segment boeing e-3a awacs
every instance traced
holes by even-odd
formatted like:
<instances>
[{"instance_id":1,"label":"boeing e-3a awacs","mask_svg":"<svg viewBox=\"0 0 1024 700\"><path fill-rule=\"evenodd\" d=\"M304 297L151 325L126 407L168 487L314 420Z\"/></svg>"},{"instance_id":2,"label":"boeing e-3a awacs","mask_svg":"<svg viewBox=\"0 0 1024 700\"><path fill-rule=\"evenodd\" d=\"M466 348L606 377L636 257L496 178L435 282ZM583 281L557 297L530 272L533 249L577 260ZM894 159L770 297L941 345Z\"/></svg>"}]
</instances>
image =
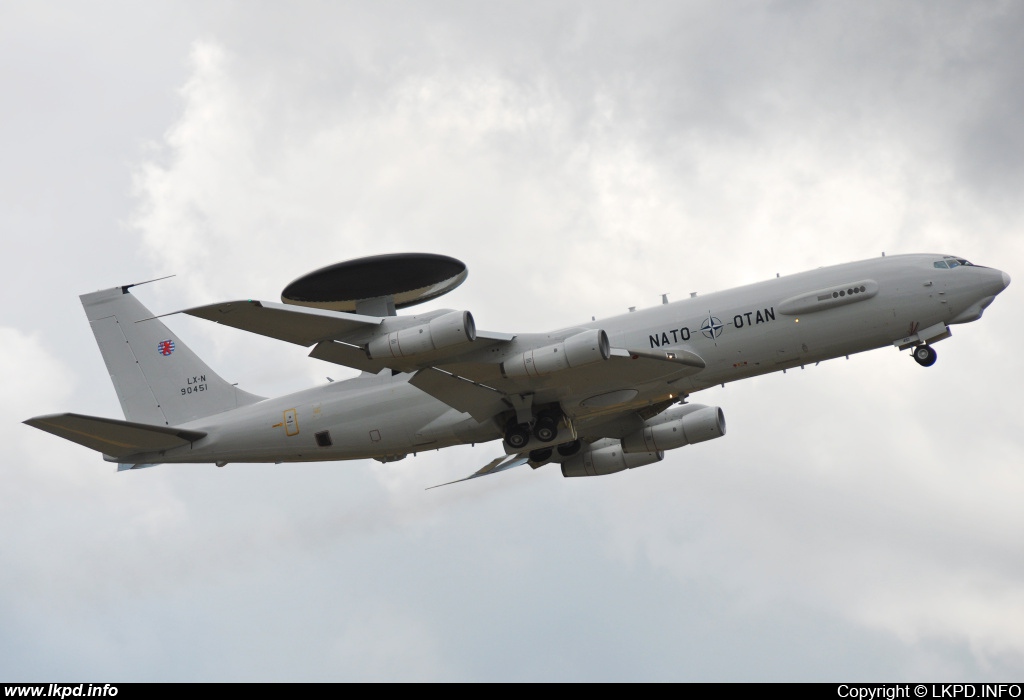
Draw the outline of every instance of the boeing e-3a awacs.
<instances>
[{"instance_id":1,"label":"boeing e-3a awacs","mask_svg":"<svg viewBox=\"0 0 1024 700\"><path fill-rule=\"evenodd\" d=\"M685 402L690 395L716 385L886 346L909 350L920 366L935 363L933 344L951 336L951 326L976 320L1010 281L1008 274L949 255L897 255L827 267L542 333L500 333L477 330L470 311L438 310L418 315L397 315L397 310L437 298L465 281L466 266L454 258L430 254L393 254L348 261L317 270L288 284L279 303L241 300L186 309L182 313L311 348L310 356L362 371L358 377L270 399L247 393L221 378L136 299L128 285L80 296L126 417L121 420L65 413L30 418L25 423L98 451L123 470L170 463L291 462L374 458L384 462L451 445L501 440L506 453L467 478L482 476L523 464L559 463L565 477L606 475L662 460L665 451L723 436L726 428L721 408Z\"/></svg>"}]
</instances>

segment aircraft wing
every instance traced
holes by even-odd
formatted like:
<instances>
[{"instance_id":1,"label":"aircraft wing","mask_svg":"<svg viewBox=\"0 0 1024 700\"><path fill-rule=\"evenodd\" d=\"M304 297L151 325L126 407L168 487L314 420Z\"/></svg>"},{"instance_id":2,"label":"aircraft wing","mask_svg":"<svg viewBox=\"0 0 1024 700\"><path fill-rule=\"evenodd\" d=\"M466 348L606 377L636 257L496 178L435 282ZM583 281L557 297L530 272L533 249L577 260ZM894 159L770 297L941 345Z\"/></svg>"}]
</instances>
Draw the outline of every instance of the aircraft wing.
<instances>
[{"instance_id":1,"label":"aircraft wing","mask_svg":"<svg viewBox=\"0 0 1024 700\"><path fill-rule=\"evenodd\" d=\"M509 334L481 331L476 332L476 340L453 350L444 348L412 357L384 358L371 359L363 346L371 339L390 328L400 330L403 325L410 326L427 322L432 317L381 317L253 300L240 300L190 308L175 313L182 313L261 335L308 347L314 346L310 353L312 357L366 372L377 373L384 369L409 372L434 365L445 359L475 351L494 344L510 342L516 336ZM380 327L384 324L389 324L386 330Z\"/></svg>"},{"instance_id":2,"label":"aircraft wing","mask_svg":"<svg viewBox=\"0 0 1024 700\"><path fill-rule=\"evenodd\" d=\"M415 372L411 384L453 408L482 421L517 405L514 396L533 395L534 403L560 402L573 415L588 413L587 409L576 405L590 397L627 391L656 382L670 383L699 372L705 367L704 360L692 352L680 349L670 352L640 351L612 348L608 360L535 378L508 378L502 374L500 363L490 359L487 352L449 357L439 354L421 360L419 366L393 360L369 359L362 348L339 341L321 341L309 353L312 357L372 373L388 368L405 372ZM478 333L478 348L509 342L516 336Z\"/></svg>"},{"instance_id":3,"label":"aircraft wing","mask_svg":"<svg viewBox=\"0 0 1024 700\"><path fill-rule=\"evenodd\" d=\"M512 379L502 376L499 365L494 363L465 361L439 365L417 371L409 383L453 408L466 413L481 421L515 407L518 396L532 395L534 404L559 402L568 415L579 417L595 413L624 412L636 409L627 401L635 388L655 383L669 384L701 371L706 365L695 353L683 350L662 354L613 348L607 361L577 368L571 368L544 377L525 379Z\"/></svg>"},{"instance_id":4,"label":"aircraft wing","mask_svg":"<svg viewBox=\"0 0 1024 700\"><path fill-rule=\"evenodd\" d=\"M206 432L137 423L127 421L69 413L62 413L35 417L24 421L24 423L110 456L122 459L133 455L164 450L186 445L206 436Z\"/></svg>"},{"instance_id":5,"label":"aircraft wing","mask_svg":"<svg viewBox=\"0 0 1024 700\"><path fill-rule=\"evenodd\" d=\"M258 334L308 347L315 343L348 337L359 331L371 329L381 324L382 318L351 313L324 310L253 300L242 300L220 303L185 309L182 313Z\"/></svg>"},{"instance_id":6,"label":"aircraft wing","mask_svg":"<svg viewBox=\"0 0 1024 700\"><path fill-rule=\"evenodd\" d=\"M574 413L567 404L604 394L628 390L657 382L670 383L700 372L705 366L704 360L694 353L683 350L659 354L642 351L613 348L607 360L575 368L570 368L544 376L528 378L511 378L503 376L498 363L463 361L438 364L435 368L467 384L478 386L505 396L532 394L534 403L561 402L568 413ZM460 410L465 410L456 405L454 393L468 393L463 384L435 381L421 381L422 370L411 382L426 392Z\"/></svg>"},{"instance_id":7,"label":"aircraft wing","mask_svg":"<svg viewBox=\"0 0 1024 700\"><path fill-rule=\"evenodd\" d=\"M483 421L513 406L507 401L505 392L435 368L426 368L417 372L410 381L412 385L440 400L452 408L471 415L479 421Z\"/></svg>"},{"instance_id":8,"label":"aircraft wing","mask_svg":"<svg viewBox=\"0 0 1024 700\"><path fill-rule=\"evenodd\" d=\"M661 387L663 395L672 393L669 384L701 371L705 365L701 357L683 348L656 351L609 347L599 360L540 374L519 372L508 377L502 363L522 362L524 357L547 351L550 358L553 341L595 331L567 328L554 335L538 334L515 335L477 330L472 341L402 356L370 357L366 347L384 334L397 335L423 327L449 311L436 311L420 316L398 316L384 317L251 300L241 300L185 309L183 313L309 348L312 357L374 374L386 369L415 374L409 383L453 408L482 421L521 405L527 396L534 405L558 403L572 417L636 409L628 395L646 391L647 396L636 400L644 405L649 404L650 386Z\"/></svg>"},{"instance_id":9,"label":"aircraft wing","mask_svg":"<svg viewBox=\"0 0 1024 700\"><path fill-rule=\"evenodd\" d=\"M480 477L498 473L525 464L530 460L528 454L513 454L511 455L504 455L493 460L472 475L464 478L430 487L426 490L462 482Z\"/></svg>"}]
</instances>

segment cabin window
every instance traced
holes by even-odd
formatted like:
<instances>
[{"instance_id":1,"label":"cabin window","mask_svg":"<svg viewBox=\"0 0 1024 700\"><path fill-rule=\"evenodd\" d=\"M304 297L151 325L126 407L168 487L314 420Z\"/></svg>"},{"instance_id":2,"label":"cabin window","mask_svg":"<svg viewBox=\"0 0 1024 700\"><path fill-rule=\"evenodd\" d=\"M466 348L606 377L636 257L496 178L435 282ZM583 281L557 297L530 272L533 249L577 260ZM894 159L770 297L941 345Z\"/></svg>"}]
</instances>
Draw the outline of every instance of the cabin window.
<instances>
[{"instance_id":1,"label":"cabin window","mask_svg":"<svg viewBox=\"0 0 1024 700\"><path fill-rule=\"evenodd\" d=\"M935 268L945 269L949 268L945 261L937 261L933 263Z\"/></svg>"}]
</instances>

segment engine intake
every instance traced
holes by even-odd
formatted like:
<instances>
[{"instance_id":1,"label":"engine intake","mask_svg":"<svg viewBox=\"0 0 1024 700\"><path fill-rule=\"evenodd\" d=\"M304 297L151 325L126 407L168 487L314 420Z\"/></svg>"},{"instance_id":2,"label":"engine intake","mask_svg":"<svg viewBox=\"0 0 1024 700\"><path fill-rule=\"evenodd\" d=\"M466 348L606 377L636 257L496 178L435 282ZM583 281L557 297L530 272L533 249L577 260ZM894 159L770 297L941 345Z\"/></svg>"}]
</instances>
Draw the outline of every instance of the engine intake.
<instances>
[{"instance_id":1,"label":"engine intake","mask_svg":"<svg viewBox=\"0 0 1024 700\"><path fill-rule=\"evenodd\" d=\"M664 451L655 451L644 453L625 453L618 444L586 451L576 455L562 462L561 469L563 476L568 478L607 475L661 461L664 457Z\"/></svg>"},{"instance_id":2,"label":"engine intake","mask_svg":"<svg viewBox=\"0 0 1024 700\"><path fill-rule=\"evenodd\" d=\"M453 311L437 317L426 323L382 334L371 340L367 346L367 354L372 359L405 358L426 353L432 351L456 346L474 341L476 337L475 321L469 311Z\"/></svg>"},{"instance_id":3,"label":"engine intake","mask_svg":"<svg viewBox=\"0 0 1024 700\"><path fill-rule=\"evenodd\" d=\"M648 422L644 428L621 438L623 452L643 454L656 450L669 450L690 444L694 444L723 436L726 431L724 414L720 408L693 404L681 406L670 410Z\"/></svg>"},{"instance_id":4,"label":"engine intake","mask_svg":"<svg viewBox=\"0 0 1024 700\"><path fill-rule=\"evenodd\" d=\"M501 368L502 375L507 378L519 378L538 377L573 367L577 367L605 360L610 357L610 345L607 335L603 330L596 329L576 334L559 343L528 351L515 356L502 363Z\"/></svg>"}]
</instances>

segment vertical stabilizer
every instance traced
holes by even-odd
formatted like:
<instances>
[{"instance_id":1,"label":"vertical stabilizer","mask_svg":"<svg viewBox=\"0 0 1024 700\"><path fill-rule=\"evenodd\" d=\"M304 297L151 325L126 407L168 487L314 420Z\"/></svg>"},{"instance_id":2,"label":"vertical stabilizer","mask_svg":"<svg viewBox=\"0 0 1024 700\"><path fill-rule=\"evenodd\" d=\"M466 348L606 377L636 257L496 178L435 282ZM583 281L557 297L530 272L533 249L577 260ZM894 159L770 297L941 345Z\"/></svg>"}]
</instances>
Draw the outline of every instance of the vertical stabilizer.
<instances>
[{"instance_id":1,"label":"vertical stabilizer","mask_svg":"<svg viewBox=\"0 0 1024 700\"><path fill-rule=\"evenodd\" d=\"M124 286L88 294L80 297L127 420L152 425L176 425L259 401L263 398L241 390L224 380L211 369L140 302Z\"/></svg>"}]
</instances>

